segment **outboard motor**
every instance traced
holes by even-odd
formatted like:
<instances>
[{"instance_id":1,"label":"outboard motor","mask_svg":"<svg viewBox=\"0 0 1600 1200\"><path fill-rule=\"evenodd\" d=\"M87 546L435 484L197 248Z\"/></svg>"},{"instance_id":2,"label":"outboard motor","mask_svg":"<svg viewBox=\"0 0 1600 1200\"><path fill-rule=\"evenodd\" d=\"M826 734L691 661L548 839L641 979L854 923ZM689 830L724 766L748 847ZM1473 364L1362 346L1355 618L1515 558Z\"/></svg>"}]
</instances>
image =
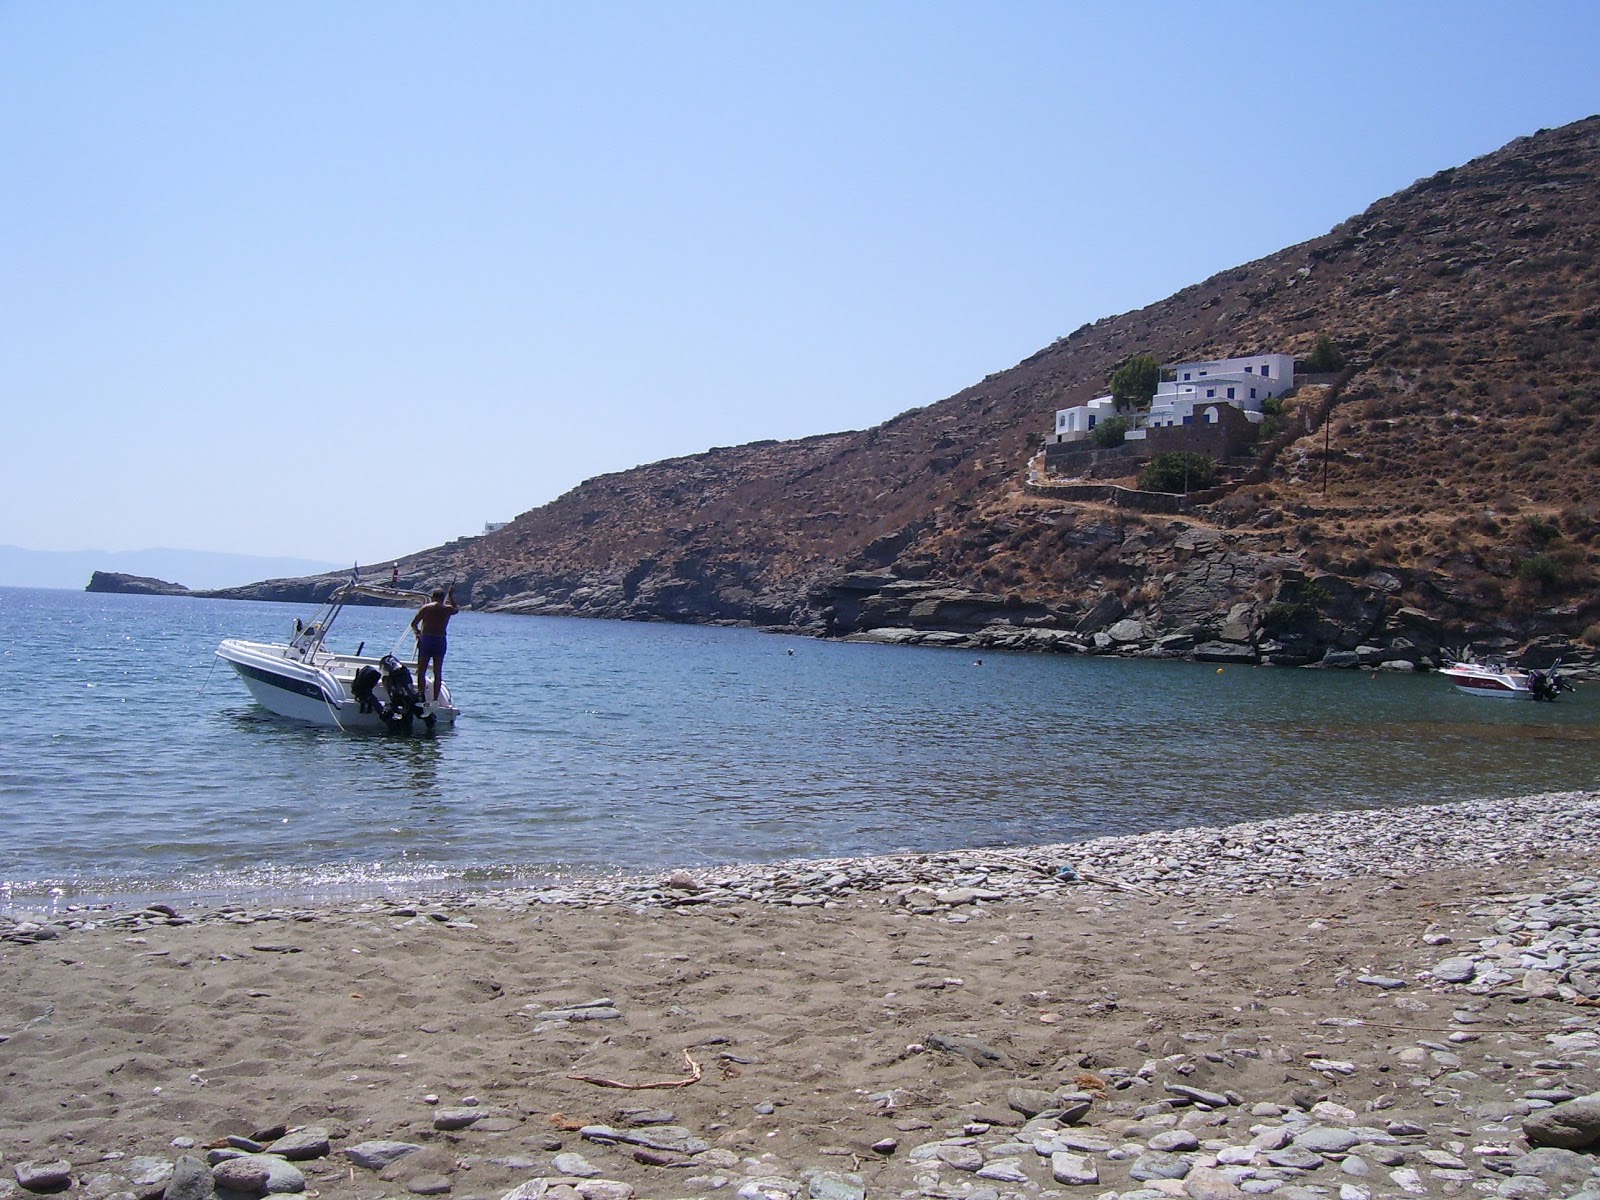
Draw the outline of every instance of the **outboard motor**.
<instances>
[{"instance_id":1,"label":"outboard motor","mask_svg":"<svg viewBox=\"0 0 1600 1200\"><path fill-rule=\"evenodd\" d=\"M391 732L410 732L414 718L425 716L425 723L431 728L434 723L433 715L425 713L425 708L414 684L410 670L392 655L385 655L380 661L384 685L390 701L381 711L380 715Z\"/></svg>"},{"instance_id":2,"label":"outboard motor","mask_svg":"<svg viewBox=\"0 0 1600 1200\"><path fill-rule=\"evenodd\" d=\"M363 714L381 710L381 706L373 692L383 679L382 671L375 667L367 665L360 668L355 674L351 688L352 694L359 703L359 711Z\"/></svg>"}]
</instances>

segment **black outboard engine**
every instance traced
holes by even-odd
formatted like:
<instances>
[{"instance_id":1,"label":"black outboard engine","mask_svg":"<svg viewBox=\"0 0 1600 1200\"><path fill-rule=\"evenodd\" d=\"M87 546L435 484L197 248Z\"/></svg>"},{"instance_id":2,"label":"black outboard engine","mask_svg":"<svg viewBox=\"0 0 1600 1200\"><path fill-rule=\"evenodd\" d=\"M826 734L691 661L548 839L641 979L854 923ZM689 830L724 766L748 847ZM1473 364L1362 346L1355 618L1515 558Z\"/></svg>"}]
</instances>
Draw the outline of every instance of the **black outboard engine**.
<instances>
[{"instance_id":1,"label":"black outboard engine","mask_svg":"<svg viewBox=\"0 0 1600 1200\"><path fill-rule=\"evenodd\" d=\"M425 708L413 682L410 670L391 655L385 655L380 661L384 685L390 701L381 711L380 715L391 732L410 732L414 718L425 715ZM425 720L430 728L435 721L429 713Z\"/></svg>"},{"instance_id":2,"label":"black outboard engine","mask_svg":"<svg viewBox=\"0 0 1600 1200\"><path fill-rule=\"evenodd\" d=\"M1559 658L1548 670L1530 670L1530 688L1534 701L1554 701L1563 692L1570 692L1574 690L1573 684L1560 674L1559 669L1561 661Z\"/></svg>"},{"instance_id":3,"label":"black outboard engine","mask_svg":"<svg viewBox=\"0 0 1600 1200\"><path fill-rule=\"evenodd\" d=\"M382 671L375 667L366 664L357 671L352 682L352 694L359 703L359 712L364 714L382 710L374 692L377 686L383 679Z\"/></svg>"}]
</instances>

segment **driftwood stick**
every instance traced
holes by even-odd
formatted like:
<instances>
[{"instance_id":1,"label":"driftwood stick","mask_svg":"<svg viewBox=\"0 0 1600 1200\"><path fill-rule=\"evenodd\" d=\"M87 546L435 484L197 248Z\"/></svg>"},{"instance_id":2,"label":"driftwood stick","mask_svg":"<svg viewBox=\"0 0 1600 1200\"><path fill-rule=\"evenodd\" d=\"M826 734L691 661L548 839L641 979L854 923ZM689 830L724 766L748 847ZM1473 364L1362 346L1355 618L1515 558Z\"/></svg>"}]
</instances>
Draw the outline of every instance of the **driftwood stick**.
<instances>
[{"instance_id":1,"label":"driftwood stick","mask_svg":"<svg viewBox=\"0 0 1600 1200\"><path fill-rule=\"evenodd\" d=\"M683 1056L691 1072L688 1076L680 1079L635 1083L616 1081L601 1077L574 1073L567 1075L568 1079L598 1086L630 1090L665 1089L686 1087L700 1081L703 1073L702 1067L684 1050Z\"/></svg>"}]
</instances>

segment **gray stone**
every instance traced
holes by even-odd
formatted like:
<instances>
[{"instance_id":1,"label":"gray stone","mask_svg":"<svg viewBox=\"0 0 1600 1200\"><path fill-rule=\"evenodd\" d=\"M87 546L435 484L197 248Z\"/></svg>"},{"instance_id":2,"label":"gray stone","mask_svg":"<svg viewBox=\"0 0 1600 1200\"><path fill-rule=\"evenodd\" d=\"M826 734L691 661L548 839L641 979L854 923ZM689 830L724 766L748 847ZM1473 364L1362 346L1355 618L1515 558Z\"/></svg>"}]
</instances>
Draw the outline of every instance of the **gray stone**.
<instances>
[{"instance_id":1,"label":"gray stone","mask_svg":"<svg viewBox=\"0 0 1600 1200\"><path fill-rule=\"evenodd\" d=\"M982 1153L973 1146L940 1144L935 1151L935 1157L953 1169L968 1172L976 1172L982 1167L984 1160Z\"/></svg>"},{"instance_id":2,"label":"gray stone","mask_svg":"<svg viewBox=\"0 0 1600 1200\"><path fill-rule=\"evenodd\" d=\"M1590 1095L1534 1112L1522 1121L1523 1132L1532 1147L1549 1146L1575 1150L1581 1150L1600 1144L1600 1095Z\"/></svg>"},{"instance_id":3,"label":"gray stone","mask_svg":"<svg viewBox=\"0 0 1600 1200\"><path fill-rule=\"evenodd\" d=\"M563 1152L555 1155L552 1161L553 1168L561 1175L583 1178L592 1178L600 1176L603 1172L582 1155L574 1152Z\"/></svg>"},{"instance_id":4,"label":"gray stone","mask_svg":"<svg viewBox=\"0 0 1600 1200\"><path fill-rule=\"evenodd\" d=\"M1182 1084L1167 1084L1165 1090L1177 1097L1213 1108L1221 1108L1230 1105L1230 1100L1226 1095Z\"/></svg>"},{"instance_id":5,"label":"gray stone","mask_svg":"<svg viewBox=\"0 0 1600 1200\"><path fill-rule=\"evenodd\" d=\"M256 1155L248 1154L218 1162L212 1169L212 1176L217 1188L254 1195L262 1195L266 1193L270 1175L269 1166Z\"/></svg>"},{"instance_id":6,"label":"gray stone","mask_svg":"<svg viewBox=\"0 0 1600 1200\"><path fill-rule=\"evenodd\" d=\"M327 1156L331 1151L330 1133L326 1128L309 1126L290 1131L271 1144L271 1153L292 1162L309 1160Z\"/></svg>"},{"instance_id":7,"label":"gray stone","mask_svg":"<svg viewBox=\"0 0 1600 1200\"><path fill-rule=\"evenodd\" d=\"M468 1128L490 1114L481 1108L461 1107L457 1108L439 1109L434 1115L432 1123L434 1129L441 1131L453 1131Z\"/></svg>"},{"instance_id":8,"label":"gray stone","mask_svg":"<svg viewBox=\"0 0 1600 1200\"><path fill-rule=\"evenodd\" d=\"M173 1163L163 1157L149 1156L136 1156L123 1164L122 1170L129 1183L140 1189L164 1189L171 1178L173 1171Z\"/></svg>"},{"instance_id":9,"label":"gray stone","mask_svg":"<svg viewBox=\"0 0 1600 1200\"><path fill-rule=\"evenodd\" d=\"M1050 1154L1052 1178L1057 1182L1072 1185L1089 1185L1098 1184L1099 1180L1098 1170L1093 1160L1081 1155L1061 1151Z\"/></svg>"},{"instance_id":10,"label":"gray stone","mask_svg":"<svg viewBox=\"0 0 1600 1200\"><path fill-rule=\"evenodd\" d=\"M209 1200L214 1195L215 1187L211 1168L197 1157L185 1154L180 1156L173 1165L172 1174L165 1188L165 1200Z\"/></svg>"},{"instance_id":11,"label":"gray stone","mask_svg":"<svg viewBox=\"0 0 1600 1200\"><path fill-rule=\"evenodd\" d=\"M1193 1166L1189 1160L1174 1154L1158 1151L1149 1151L1138 1156L1130 1169L1130 1177L1136 1180L1147 1181L1162 1179L1183 1179Z\"/></svg>"},{"instance_id":12,"label":"gray stone","mask_svg":"<svg viewBox=\"0 0 1600 1200\"><path fill-rule=\"evenodd\" d=\"M1173 1129L1159 1133L1148 1139L1148 1147L1152 1150L1166 1152L1180 1152L1198 1149L1200 1141L1192 1131L1185 1129Z\"/></svg>"},{"instance_id":13,"label":"gray stone","mask_svg":"<svg viewBox=\"0 0 1600 1200\"><path fill-rule=\"evenodd\" d=\"M1295 1136L1293 1146L1321 1155L1345 1153L1361 1142L1360 1136L1352 1131L1329 1126L1314 1126Z\"/></svg>"},{"instance_id":14,"label":"gray stone","mask_svg":"<svg viewBox=\"0 0 1600 1200\"><path fill-rule=\"evenodd\" d=\"M1323 1165L1323 1159L1318 1155L1298 1145L1292 1145L1283 1149L1266 1153L1265 1158L1270 1165L1300 1170L1313 1170Z\"/></svg>"},{"instance_id":15,"label":"gray stone","mask_svg":"<svg viewBox=\"0 0 1600 1200\"><path fill-rule=\"evenodd\" d=\"M1407 981L1393 977L1378 975L1362 975L1357 977L1357 982L1387 990L1393 990L1402 989L1408 986Z\"/></svg>"},{"instance_id":16,"label":"gray stone","mask_svg":"<svg viewBox=\"0 0 1600 1200\"><path fill-rule=\"evenodd\" d=\"M1432 976L1439 981L1450 983L1463 983L1470 982L1476 973L1477 965L1474 959L1463 957L1453 957L1442 960L1432 968Z\"/></svg>"},{"instance_id":17,"label":"gray stone","mask_svg":"<svg viewBox=\"0 0 1600 1200\"><path fill-rule=\"evenodd\" d=\"M1509 1165L1514 1176L1534 1176L1543 1180L1554 1189L1564 1194L1577 1190L1586 1182L1594 1178L1596 1161L1591 1157L1572 1150L1553 1147L1541 1147L1511 1161Z\"/></svg>"},{"instance_id":18,"label":"gray stone","mask_svg":"<svg viewBox=\"0 0 1600 1200\"><path fill-rule=\"evenodd\" d=\"M845 1173L819 1171L811 1176L807 1184L807 1200L865 1200L866 1192L865 1181L860 1175Z\"/></svg>"},{"instance_id":19,"label":"gray stone","mask_svg":"<svg viewBox=\"0 0 1600 1200\"><path fill-rule=\"evenodd\" d=\"M419 1144L388 1140L373 1140L343 1149L343 1153L353 1164L370 1170L379 1171L408 1154L423 1149Z\"/></svg>"},{"instance_id":20,"label":"gray stone","mask_svg":"<svg viewBox=\"0 0 1600 1200\"><path fill-rule=\"evenodd\" d=\"M302 1171L296 1166L278 1155L269 1153L258 1156L260 1161L267 1167L268 1177L265 1190L268 1195L299 1193L306 1190L306 1180Z\"/></svg>"},{"instance_id":21,"label":"gray stone","mask_svg":"<svg viewBox=\"0 0 1600 1200\"><path fill-rule=\"evenodd\" d=\"M17 1163L14 1168L14 1175L18 1184L26 1190L34 1192L54 1192L68 1188L72 1179L72 1166L65 1159L45 1162L26 1161Z\"/></svg>"},{"instance_id":22,"label":"gray stone","mask_svg":"<svg viewBox=\"0 0 1600 1200\"><path fill-rule=\"evenodd\" d=\"M1196 1166L1184 1179L1183 1183L1185 1194L1192 1200L1232 1200L1240 1194L1233 1180L1226 1174L1213 1168Z\"/></svg>"},{"instance_id":23,"label":"gray stone","mask_svg":"<svg viewBox=\"0 0 1600 1200\"><path fill-rule=\"evenodd\" d=\"M1496 1186L1496 1195L1511 1200L1544 1200L1552 1194L1550 1186L1542 1180L1533 1176L1512 1176Z\"/></svg>"},{"instance_id":24,"label":"gray stone","mask_svg":"<svg viewBox=\"0 0 1600 1200\"><path fill-rule=\"evenodd\" d=\"M1055 1094L1039 1089L1020 1087L1010 1087L1006 1093L1006 1100L1009 1107L1027 1117L1033 1117L1056 1106Z\"/></svg>"},{"instance_id":25,"label":"gray stone","mask_svg":"<svg viewBox=\"0 0 1600 1200\"><path fill-rule=\"evenodd\" d=\"M1030 1179L1017 1158L1003 1158L990 1162L986 1162L976 1173L978 1177L1008 1183L1029 1183Z\"/></svg>"},{"instance_id":26,"label":"gray stone","mask_svg":"<svg viewBox=\"0 0 1600 1200\"><path fill-rule=\"evenodd\" d=\"M452 1184L445 1175L434 1173L423 1173L406 1180L406 1189L414 1195L431 1196L446 1195L452 1191Z\"/></svg>"}]
</instances>

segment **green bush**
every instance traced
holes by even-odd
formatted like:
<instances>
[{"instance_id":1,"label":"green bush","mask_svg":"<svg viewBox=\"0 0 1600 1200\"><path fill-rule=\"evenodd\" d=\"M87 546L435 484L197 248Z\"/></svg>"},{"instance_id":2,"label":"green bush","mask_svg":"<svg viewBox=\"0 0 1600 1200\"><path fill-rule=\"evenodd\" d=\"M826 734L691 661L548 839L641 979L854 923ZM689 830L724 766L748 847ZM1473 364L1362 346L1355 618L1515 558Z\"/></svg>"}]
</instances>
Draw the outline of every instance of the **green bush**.
<instances>
[{"instance_id":1,"label":"green bush","mask_svg":"<svg viewBox=\"0 0 1600 1200\"><path fill-rule=\"evenodd\" d=\"M1140 473L1138 483L1142 490L1169 492L1184 492L1204 489L1211 486L1215 478L1215 461L1208 456L1188 451L1173 451L1155 455Z\"/></svg>"},{"instance_id":2,"label":"green bush","mask_svg":"<svg viewBox=\"0 0 1600 1200\"><path fill-rule=\"evenodd\" d=\"M1311 354L1304 361L1305 368L1312 373L1326 373L1341 370L1345 364L1345 359L1332 338L1325 334L1319 337Z\"/></svg>"},{"instance_id":3,"label":"green bush","mask_svg":"<svg viewBox=\"0 0 1600 1200\"><path fill-rule=\"evenodd\" d=\"M1552 555L1543 552L1530 555L1522 559L1516 570L1517 579L1542 595L1548 595L1562 589L1570 581L1570 574L1566 566Z\"/></svg>"},{"instance_id":4,"label":"green bush","mask_svg":"<svg viewBox=\"0 0 1600 1200\"><path fill-rule=\"evenodd\" d=\"M1089 432L1089 440L1096 446L1102 448L1110 448L1121 445L1125 439L1125 435L1132 425L1131 419L1124 417L1111 417L1100 422Z\"/></svg>"}]
</instances>

